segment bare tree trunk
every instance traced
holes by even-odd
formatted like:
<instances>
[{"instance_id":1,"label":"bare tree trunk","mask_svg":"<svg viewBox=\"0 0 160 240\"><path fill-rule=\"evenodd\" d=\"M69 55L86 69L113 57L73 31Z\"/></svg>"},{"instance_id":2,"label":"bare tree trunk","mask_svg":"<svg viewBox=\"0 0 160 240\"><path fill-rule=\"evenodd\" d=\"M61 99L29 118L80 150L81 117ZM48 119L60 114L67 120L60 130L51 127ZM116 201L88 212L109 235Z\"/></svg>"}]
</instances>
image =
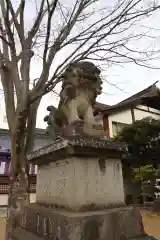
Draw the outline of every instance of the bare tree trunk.
<instances>
[{"instance_id":1,"label":"bare tree trunk","mask_svg":"<svg viewBox=\"0 0 160 240\"><path fill-rule=\"evenodd\" d=\"M35 132L35 127L37 110L42 96L51 91L62 80L64 71L70 62L77 62L83 60L105 61L109 64L115 64L127 62L133 62L141 66L147 66L146 61L146 56L151 57L150 51L145 52L135 49L130 49L128 46L129 41L140 39L141 34L130 35L130 27L140 18L160 8L160 5L145 10L139 6L140 0L122 1L118 1L112 9L107 5L105 9L106 13L103 17L99 14L100 17L92 20L92 16L95 8L93 5L93 10L89 10L92 5L97 2L93 0L74 0L70 10L68 9L63 15L63 5L57 0L39 0L40 5L33 23L30 29L26 31L26 19L24 18L26 5L25 0L21 0L16 12L11 0L0 0L0 8L1 12L0 21L0 72L5 98L6 113L9 127L12 137L12 152L8 206L8 218L6 239L9 239L14 226L15 216L29 201L28 179L29 167L26 160L26 153L32 149L33 145L33 136ZM30 69L31 59L36 51L35 44L41 45L43 35L44 35L44 45L41 58L43 59L42 68L39 74L38 80L31 91L29 87L32 82L30 78ZM69 56L64 56L64 60L57 66L50 76L50 72L52 64L63 48L71 46ZM84 26L76 33L74 30L78 23ZM55 20L58 16L60 24L57 25ZM115 40L110 42L109 39L115 36ZM133 58L133 53L138 53L137 57ZM56 30L57 34L50 34ZM85 25L84 22L85 18L87 20ZM96 10L101 11L101 7ZM44 33L42 34L42 29L44 29ZM15 105L15 98L17 103Z\"/></svg>"},{"instance_id":2,"label":"bare tree trunk","mask_svg":"<svg viewBox=\"0 0 160 240\"><path fill-rule=\"evenodd\" d=\"M24 207L29 204L29 165L26 158L27 152L31 150L31 146L33 147L34 138L36 121L37 112L39 104L41 99L39 99L24 111L19 113L19 115L15 129L12 132L12 153L11 162L10 177L9 192L8 201L7 220L8 218L6 233L6 240L10 240L13 230L16 226L16 217L19 212L23 211ZM27 122L27 127L25 126Z\"/></svg>"},{"instance_id":3,"label":"bare tree trunk","mask_svg":"<svg viewBox=\"0 0 160 240\"><path fill-rule=\"evenodd\" d=\"M22 212L25 205L29 204L29 183L28 179L29 171L29 167L26 158L25 151L24 146L25 148L25 127L24 130L20 131L22 135L17 134L17 130L12 136L12 152L11 161L10 178L8 196L8 204L7 215L6 236L5 240L9 240L11 239L11 235L13 231L16 226L16 219L17 213L18 215L21 210Z\"/></svg>"},{"instance_id":4,"label":"bare tree trunk","mask_svg":"<svg viewBox=\"0 0 160 240\"><path fill-rule=\"evenodd\" d=\"M13 172L14 171L11 172L9 188L8 199L7 219L6 232L6 240L7 240L11 239L11 235L13 231L16 226L16 217L19 212L23 210L24 206L27 206L25 205L29 204L29 186L28 179L26 176L29 174L22 169L19 169L19 174L17 171ZM13 158L16 156L12 156L12 163L15 164L13 163L17 160ZM23 156L24 157L23 161L25 161L25 156ZM21 153L21 158L22 156L22 154Z\"/></svg>"}]
</instances>

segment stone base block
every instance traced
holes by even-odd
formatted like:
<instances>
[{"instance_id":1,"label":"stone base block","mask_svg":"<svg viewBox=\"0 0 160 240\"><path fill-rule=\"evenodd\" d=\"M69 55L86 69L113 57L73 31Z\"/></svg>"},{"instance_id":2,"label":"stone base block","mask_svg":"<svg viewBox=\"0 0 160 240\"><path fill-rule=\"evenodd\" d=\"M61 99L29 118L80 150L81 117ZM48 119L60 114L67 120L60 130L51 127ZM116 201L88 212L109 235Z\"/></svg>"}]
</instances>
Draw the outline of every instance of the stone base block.
<instances>
[{"instance_id":1,"label":"stone base block","mask_svg":"<svg viewBox=\"0 0 160 240\"><path fill-rule=\"evenodd\" d=\"M113 209L108 210L77 213L53 209L36 204L32 204L26 208L22 215L18 217L17 222L17 228L22 228L35 235L41 237L40 239L75 240L119 240L140 239L146 236L143 227L141 216L139 211L135 208L129 207Z\"/></svg>"},{"instance_id":2,"label":"stone base block","mask_svg":"<svg viewBox=\"0 0 160 240\"><path fill-rule=\"evenodd\" d=\"M92 124L86 125L85 126L84 121L79 120L81 121L76 121L73 123L64 127L62 130L62 135L63 137L76 136L89 136L95 138L104 138L105 134L104 130L103 125L97 124Z\"/></svg>"},{"instance_id":3,"label":"stone base block","mask_svg":"<svg viewBox=\"0 0 160 240\"><path fill-rule=\"evenodd\" d=\"M100 159L97 157L71 157L56 161L52 162L47 165L43 165L38 167L37 181L36 192L36 202L51 205L56 207L68 209L74 211L84 211L101 209L115 207L124 206L124 196L123 185L122 170L121 161L118 159Z\"/></svg>"}]
</instances>

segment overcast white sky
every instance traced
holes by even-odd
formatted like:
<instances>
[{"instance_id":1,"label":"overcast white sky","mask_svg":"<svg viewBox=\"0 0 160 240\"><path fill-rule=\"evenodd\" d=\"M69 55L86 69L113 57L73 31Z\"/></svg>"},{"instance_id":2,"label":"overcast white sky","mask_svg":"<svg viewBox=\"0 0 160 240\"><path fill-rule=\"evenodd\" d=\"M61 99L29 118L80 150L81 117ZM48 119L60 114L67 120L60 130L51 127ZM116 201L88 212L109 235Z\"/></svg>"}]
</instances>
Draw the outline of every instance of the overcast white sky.
<instances>
[{"instance_id":1,"label":"overcast white sky","mask_svg":"<svg viewBox=\"0 0 160 240\"><path fill-rule=\"evenodd\" d=\"M102 75L106 78L109 83L104 82L103 87L103 94L97 98L97 101L107 104L111 105L116 103L137 92L148 86L158 80L160 80L160 69L154 70L138 66L132 63L129 64L126 64L122 66L114 66L108 69L106 68ZM52 93L47 94L49 95L44 96L41 102L40 107L38 113L37 123L37 127L41 128L45 128L46 125L43 121L43 119L46 114L46 107L49 105L58 105L58 100L57 96ZM153 35L160 36L160 10L156 13L154 15L145 21L146 26L153 27L158 30L153 31ZM26 18L28 22L27 24L30 25L32 22L33 8L34 0L29 0L28 10L27 13ZM37 72L41 70L37 60L37 62L32 66L32 70L31 74L34 79L37 75ZM145 40L145 45L149 45L151 44L160 50L160 38L158 38L152 42ZM160 68L160 60L158 60L151 63ZM3 106L3 99L0 94L1 106ZM12 0L13 3L16 4L20 1L18 0ZM144 0L146 4L150 0ZM133 44L136 44L138 47L139 41ZM61 89L57 85L57 90ZM99 0L103 2L108 0ZM38 3L41 0L37 0ZM114 0L109 0L110 1L112 2Z\"/></svg>"}]
</instances>

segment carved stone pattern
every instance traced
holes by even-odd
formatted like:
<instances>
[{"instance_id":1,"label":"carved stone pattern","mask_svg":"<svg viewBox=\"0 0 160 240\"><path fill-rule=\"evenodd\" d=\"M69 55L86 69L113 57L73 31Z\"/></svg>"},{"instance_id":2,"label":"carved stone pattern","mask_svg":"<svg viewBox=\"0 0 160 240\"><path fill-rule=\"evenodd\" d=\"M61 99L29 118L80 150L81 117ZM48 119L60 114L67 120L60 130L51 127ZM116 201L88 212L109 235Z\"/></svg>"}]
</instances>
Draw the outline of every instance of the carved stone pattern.
<instances>
[{"instance_id":1,"label":"carved stone pattern","mask_svg":"<svg viewBox=\"0 0 160 240\"><path fill-rule=\"evenodd\" d=\"M59 105L56 110L54 106L50 106L46 109L51 112L43 119L48 123L47 132L54 141L58 137L64 137L64 135L72 135L74 131L70 132L71 131L63 131L63 128L65 128L69 125L77 121L81 120L90 128L92 128L98 131L103 131L103 126L98 126L94 118L93 111L93 107L95 103L96 97L101 94L102 86L102 81L100 77L100 70L91 62L82 61L84 62L73 63L69 65L64 73L62 80L62 88L60 94L60 100Z\"/></svg>"}]
</instances>

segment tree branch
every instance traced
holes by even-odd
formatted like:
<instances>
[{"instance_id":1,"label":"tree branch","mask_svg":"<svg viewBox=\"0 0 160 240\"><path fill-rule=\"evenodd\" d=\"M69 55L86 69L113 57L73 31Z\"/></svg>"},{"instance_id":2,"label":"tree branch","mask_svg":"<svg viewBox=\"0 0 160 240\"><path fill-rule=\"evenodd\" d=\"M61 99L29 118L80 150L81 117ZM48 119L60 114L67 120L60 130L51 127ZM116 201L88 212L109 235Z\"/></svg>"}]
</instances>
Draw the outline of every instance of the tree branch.
<instances>
[{"instance_id":1,"label":"tree branch","mask_svg":"<svg viewBox=\"0 0 160 240\"><path fill-rule=\"evenodd\" d=\"M41 100L41 97L40 97L35 101L33 101L35 102L31 104L29 108L27 125L26 133L26 137L25 152L27 153L33 150L33 145L35 137L35 131L37 115L38 108Z\"/></svg>"},{"instance_id":2,"label":"tree branch","mask_svg":"<svg viewBox=\"0 0 160 240\"><path fill-rule=\"evenodd\" d=\"M13 8L12 4L10 0L6 0L6 3L7 7L9 10L11 14L14 24L16 28L16 30L18 34L21 44L23 47L24 37L24 30L23 25L21 22L22 26L20 26L20 24L18 22L16 14ZM22 17L24 9L25 3L25 1L23 0L21 2L20 18Z\"/></svg>"},{"instance_id":3,"label":"tree branch","mask_svg":"<svg viewBox=\"0 0 160 240\"><path fill-rule=\"evenodd\" d=\"M11 58L12 63L10 67L12 70L13 79L15 83L15 87L17 95L17 99L18 101L20 90L20 81L18 68L17 64L16 55L16 48L14 38L13 32L12 32L9 19L9 8L7 4L6 5L6 9L5 7L4 0L2 0L1 5L0 4L2 11L5 26L5 30L4 31L7 36L10 43L10 44Z\"/></svg>"},{"instance_id":4,"label":"tree branch","mask_svg":"<svg viewBox=\"0 0 160 240\"><path fill-rule=\"evenodd\" d=\"M77 9L73 15L73 17L71 17L64 27L63 26L58 36L51 47L50 48L48 55L48 59L43 68L42 73L39 80L36 85L34 91L39 91L40 87L45 88L44 84L48 79L49 73L49 69L51 65L55 55L60 49L61 45L67 37L71 31L74 25L75 24L78 17L84 9L88 6L89 2L93 2L89 0L86 1L82 0L79 3L79 7L78 5ZM72 16L72 14L70 15ZM46 51L46 49L44 50ZM44 53L46 54L46 52Z\"/></svg>"},{"instance_id":5,"label":"tree branch","mask_svg":"<svg viewBox=\"0 0 160 240\"><path fill-rule=\"evenodd\" d=\"M19 26L20 24L22 39L24 40L25 39L24 24L24 12L25 4L25 0L21 0L20 16L20 22ZM16 13L15 16L16 18Z\"/></svg>"},{"instance_id":6,"label":"tree branch","mask_svg":"<svg viewBox=\"0 0 160 240\"><path fill-rule=\"evenodd\" d=\"M3 60L3 56L1 52L0 53L0 65L1 81L3 86L6 109L6 112L9 128L12 133L13 127L14 124L13 124L15 117L15 109L14 92L14 88L12 75L9 69L5 66L4 67Z\"/></svg>"},{"instance_id":7,"label":"tree branch","mask_svg":"<svg viewBox=\"0 0 160 240\"><path fill-rule=\"evenodd\" d=\"M43 56L43 67L45 67L46 63L46 59L48 48L49 41L51 28L51 23L52 17L57 5L58 1L59 0L54 0L53 4L51 7L50 5L48 0L47 0L48 12L47 28L47 31L46 36L44 49Z\"/></svg>"},{"instance_id":8,"label":"tree branch","mask_svg":"<svg viewBox=\"0 0 160 240\"><path fill-rule=\"evenodd\" d=\"M44 4L45 0L42 0L41 3L40 8L35 21L31 29L28 33L28 40L30 43L37 32L38 30L44 15L44 11L45 12L43 8L44 8Z\"/></svg>"},{"instance_id":9,"label":"tree branch","mask_svg":"<svg viewBox=\"0 0 160 240\"><path fill-rule=\"evenodd\" d=\"M6 40L6 38L2 35L0 35L0 40L1 38L3 42L4 40L4 43L10 46L12 45Z\"/></svg>"}]
</instances>

